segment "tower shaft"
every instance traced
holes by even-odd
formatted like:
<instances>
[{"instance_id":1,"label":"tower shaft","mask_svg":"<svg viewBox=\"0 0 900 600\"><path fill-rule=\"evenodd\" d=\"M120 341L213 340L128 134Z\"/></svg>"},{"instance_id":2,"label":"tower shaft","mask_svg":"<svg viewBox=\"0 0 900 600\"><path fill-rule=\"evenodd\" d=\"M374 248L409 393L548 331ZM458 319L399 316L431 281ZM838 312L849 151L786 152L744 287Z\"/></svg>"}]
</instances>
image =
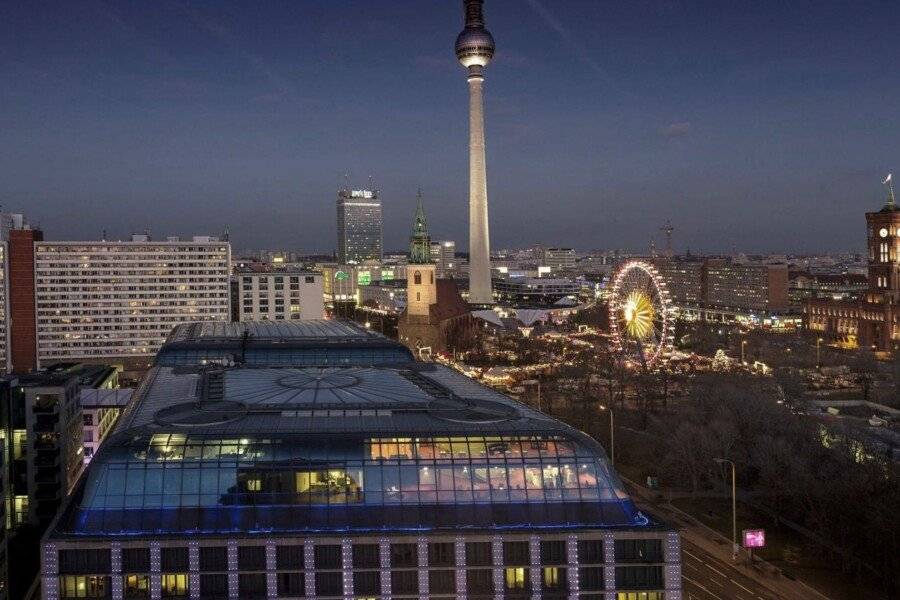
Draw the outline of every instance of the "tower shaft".
<instances>
[{"instance_id":1,"label":"tower shaft","mask_svg":"<svg viewBox=\"0 0 900 600\"><path fill-rule=\"evenodd\" d=\"M483 76L471 75L468 80L469 92L469 156L470 160L469 221L470 244L469 251L469 282L470 292L469 301L474 304L491 304L493 300L491 289L489 227L487 197L486 164L483 105Z\"/></svg>"}]
</instances>

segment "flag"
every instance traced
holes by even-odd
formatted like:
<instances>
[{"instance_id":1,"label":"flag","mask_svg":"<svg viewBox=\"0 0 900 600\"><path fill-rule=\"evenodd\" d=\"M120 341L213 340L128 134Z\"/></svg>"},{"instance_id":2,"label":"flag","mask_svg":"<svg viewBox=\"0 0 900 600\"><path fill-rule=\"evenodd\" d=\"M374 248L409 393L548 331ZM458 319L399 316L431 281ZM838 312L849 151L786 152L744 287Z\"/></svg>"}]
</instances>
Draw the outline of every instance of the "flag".
<instances>
[{"instance_id":1,"label":"flag","mask_svg":"<svg viewBox=\"0 0 900 600\"><path fill-rule=\"evenodd\" d=\"M884 178L883 184L885 184L885 185L891 182L892 180L892 174L889 173L885 179Z\"/></svg>"}]
</instances>

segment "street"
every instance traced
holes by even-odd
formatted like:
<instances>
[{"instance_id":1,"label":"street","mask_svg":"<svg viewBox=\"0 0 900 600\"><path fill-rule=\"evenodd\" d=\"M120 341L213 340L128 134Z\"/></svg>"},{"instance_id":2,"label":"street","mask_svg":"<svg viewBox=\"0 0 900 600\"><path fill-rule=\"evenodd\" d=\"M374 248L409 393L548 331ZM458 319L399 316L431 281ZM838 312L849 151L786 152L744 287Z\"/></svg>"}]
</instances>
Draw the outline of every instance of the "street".
<instances>
[{"instance_id":1,"label":"street","mask_svg":"<svg viewBox=\"0 0 900 600\"><path fill-rule=\"evenodd\" d=\"M761 585L738 571L731 565L712 556L694 544L682 539L682 557L683 597L687 600L778 600L782 597L773 594Z\"/></svg>"}]
</instances>

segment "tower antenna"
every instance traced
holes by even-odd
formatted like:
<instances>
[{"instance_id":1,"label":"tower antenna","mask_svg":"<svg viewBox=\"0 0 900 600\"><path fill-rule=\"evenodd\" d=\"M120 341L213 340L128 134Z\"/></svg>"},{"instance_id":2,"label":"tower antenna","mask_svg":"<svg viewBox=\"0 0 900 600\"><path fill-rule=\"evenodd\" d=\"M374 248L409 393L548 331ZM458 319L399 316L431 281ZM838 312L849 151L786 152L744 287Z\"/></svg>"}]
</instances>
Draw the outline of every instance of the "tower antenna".
<instances>
[{"instance_id":1,"label":"tower antenna","mask_svg":"<svg viewBox=\"0 0 900 600\"><path fill-rule=\"evenodd\" d=\"M883 181L883 185L887 185L889 190L889 194L888 205L891 209L895 208L895 199L893 186L892 179L892 173L889 173Z\"/></svg>"}]
</instances>

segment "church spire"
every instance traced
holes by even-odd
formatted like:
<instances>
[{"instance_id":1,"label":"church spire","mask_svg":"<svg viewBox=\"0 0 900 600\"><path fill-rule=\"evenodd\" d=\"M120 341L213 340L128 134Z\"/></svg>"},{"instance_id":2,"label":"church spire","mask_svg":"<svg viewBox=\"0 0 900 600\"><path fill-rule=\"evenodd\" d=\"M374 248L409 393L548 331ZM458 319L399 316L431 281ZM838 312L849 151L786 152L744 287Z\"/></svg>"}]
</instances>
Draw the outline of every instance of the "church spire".
<instances>
[{"instance_id":1,"label":"church spire","mask_svg":"<svg viewBox=\"0 0 900 600\"><path fill-rule=\"evenodd\" d=\"M422 201L422 192L420 188L417 195L417 206L415 216L413 231L410 241L410 264L431 264L430 245L430 238L427 228L427 224Z\"/></svg>"}]
</instances>

